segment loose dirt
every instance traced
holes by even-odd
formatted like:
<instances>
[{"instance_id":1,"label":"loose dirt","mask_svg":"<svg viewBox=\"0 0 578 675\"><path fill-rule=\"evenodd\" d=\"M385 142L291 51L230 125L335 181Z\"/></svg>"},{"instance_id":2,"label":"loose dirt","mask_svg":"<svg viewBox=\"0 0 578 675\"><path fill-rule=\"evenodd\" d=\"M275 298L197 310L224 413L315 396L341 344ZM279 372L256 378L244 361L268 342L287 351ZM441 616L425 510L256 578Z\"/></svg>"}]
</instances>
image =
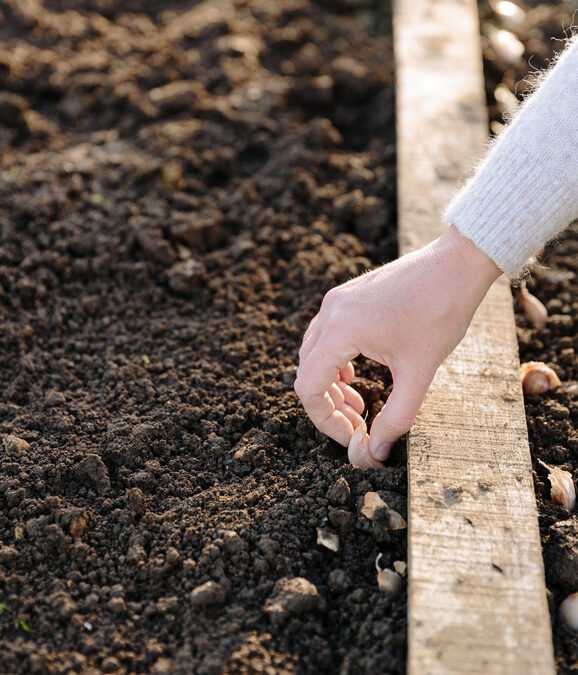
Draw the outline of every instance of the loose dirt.
<instances>
[{"instance_id":1,"label":"loose dirt","mask_svg":"<svg viewBox=\"0 0 578 675\"><path fill-rule=\"evenodd\" d=\"M369 35L360 24L376 17L353 9L357 3L247 0L210 2L0 0L0 227L0 671L4 673L153 673L404 672L406 644L405 592L394 598L378 591L374 561L380 551L384 568L405 557L406 535L371 522L360 513L364 493L374 490L406 517L406 477L401 450L385 471L363 472L348 465L345 451L314 431L291 389L301 337L327 289L395 255L395 201L394 95L391 39ZM387 379L370 364L361 364L358 385L373 412L385 401ZM318 527L339 535L337 553L317 544Z\"/></svg>"}]
</instances>

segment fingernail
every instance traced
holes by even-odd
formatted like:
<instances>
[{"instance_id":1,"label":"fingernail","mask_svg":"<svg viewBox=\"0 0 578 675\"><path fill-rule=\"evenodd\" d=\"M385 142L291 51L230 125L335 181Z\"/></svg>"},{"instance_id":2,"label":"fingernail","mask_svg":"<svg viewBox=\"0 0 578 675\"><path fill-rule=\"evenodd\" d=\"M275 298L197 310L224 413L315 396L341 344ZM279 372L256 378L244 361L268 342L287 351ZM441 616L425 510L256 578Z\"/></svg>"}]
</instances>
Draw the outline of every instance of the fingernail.
<instances>
[{"instance_id":1,"label":"fingernail","mask_svg":"<svg viewBox=\"0 0 578 675\"><path fill-rule=\"evenodd\" d=\"M387 444L387 443L380 446L373 454L375 458L379 461L383 461L387 459L391 452L392 444Z\"/></svg>"}]
</instances>

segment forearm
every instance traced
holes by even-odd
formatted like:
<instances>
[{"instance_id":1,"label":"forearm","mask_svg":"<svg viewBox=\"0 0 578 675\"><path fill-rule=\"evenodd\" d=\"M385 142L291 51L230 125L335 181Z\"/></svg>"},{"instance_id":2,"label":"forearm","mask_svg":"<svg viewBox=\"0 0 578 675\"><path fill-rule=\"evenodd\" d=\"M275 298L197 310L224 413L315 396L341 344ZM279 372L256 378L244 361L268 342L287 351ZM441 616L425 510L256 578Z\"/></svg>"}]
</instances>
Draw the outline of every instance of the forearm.
<instances>
[{"instance_id":1,"label":"forearm","mask_svg":"<svg viewBox=\"0 0 578 675\"><path fill-rule=\"evenodd\" d=\"M472 178L453 200L446 213L447 220L486 254L509 276L518 276L529 257L535 254L543 245L578 217L578 40L574 39L537 90L522 106L519 113L491 150Z\"/></svg>"}]
</instances>

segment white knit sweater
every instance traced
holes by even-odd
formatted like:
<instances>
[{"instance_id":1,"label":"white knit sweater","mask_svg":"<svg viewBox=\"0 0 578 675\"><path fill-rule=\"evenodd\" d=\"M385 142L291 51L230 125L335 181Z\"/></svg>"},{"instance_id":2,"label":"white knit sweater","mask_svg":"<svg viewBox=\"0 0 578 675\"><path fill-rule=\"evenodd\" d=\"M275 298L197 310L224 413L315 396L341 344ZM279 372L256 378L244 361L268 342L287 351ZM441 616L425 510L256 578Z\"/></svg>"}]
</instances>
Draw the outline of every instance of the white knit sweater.
<instances>
[{"instance_id":1,"label":"white knit sweater","mask_svg":"<svg viewBox=\"0 0 578 675\"><path fill-rule=\"evenodd\" d=\"M518 276L529 258L537 253L544 243L564 229L578 217L578 39L574 39L543 78L540 86L522 105L514 120L500 136L472 177L450 203L445 215L448 221L482 250L510 277Z\"/></svg>"}]
</instances>

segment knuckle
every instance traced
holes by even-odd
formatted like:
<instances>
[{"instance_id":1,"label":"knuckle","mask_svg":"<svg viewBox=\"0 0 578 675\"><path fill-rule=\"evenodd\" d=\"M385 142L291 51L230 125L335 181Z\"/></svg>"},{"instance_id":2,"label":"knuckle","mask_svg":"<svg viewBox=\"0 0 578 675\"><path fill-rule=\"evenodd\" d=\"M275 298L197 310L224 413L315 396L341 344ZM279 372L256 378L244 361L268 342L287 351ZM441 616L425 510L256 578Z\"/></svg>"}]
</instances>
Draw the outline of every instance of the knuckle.
<instances>
[{"instance_id":1,"label":"knuckle","mask_svg":"<svg viewBox=\"0 0 578 675\"><path fill-rule=\"evenodd\" d=\"M298 376L297 377L294 382L293 386L294 390L298 397L302 400L304 395L304 387L302 379Z\"/></svg>"},{"instance_id":2,"label":"knuckle","mask_svg":"<svg viewBox=\"0 0 578 675\"><path fill-rule=\"evenodd\" d=\"M322 311L328 311L334 310L336 305L340 303L341 296L341 292L339 287L334 287L326 293L323 299L321 306Z\"/></svg>"},{"instance_id":3,"label":"knuckle","mask_svg":"<svg viewBox=\"0 0 578 675\"><path fill-rule=\"evenodd\" d=\"M401 437L409 431L413 425L415 420L415 416L408 416L404 417L401 417L394 420L388 420L388 428L390 432L397 437Z\"/></svg>"}]
</instances>

